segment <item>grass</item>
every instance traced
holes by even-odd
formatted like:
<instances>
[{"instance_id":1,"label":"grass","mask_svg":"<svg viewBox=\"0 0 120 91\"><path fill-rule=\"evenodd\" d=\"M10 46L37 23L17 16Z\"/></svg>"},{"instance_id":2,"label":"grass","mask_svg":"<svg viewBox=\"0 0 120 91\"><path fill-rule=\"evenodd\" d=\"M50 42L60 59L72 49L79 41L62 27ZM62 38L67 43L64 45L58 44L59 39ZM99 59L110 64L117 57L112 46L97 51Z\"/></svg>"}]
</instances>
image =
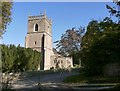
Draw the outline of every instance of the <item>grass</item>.
<instances>
[{"instance_id":1,"label":"grass","mask_svg":"<svg viewBox=\"0 0 120 91\"><path fill-rule=\"evenodd\" d=\"M64 79L63 82L68 83L120 83L120 77L109 77L101 76L91 77L87 77L83 75L74 75L76 76L71 76L67 78Z\"/></svg>"},{"instance_id":2,"label":"grass","mask_svg":"<svg viewBox=\"0 0 120 91\"><path fill-rule=\"evenodd\" d=\"M107 89L95 90L98 91L120 91L120 77L109 77L101 76L91 77L87 77L83 75L74 75L76 76L71 76L64 79L63 82L68 83L74 83L89 84L94 84L98 87L111 86L115 86L113 88ZM91 85L88 85L88 87L91 87ZM117 86L116 84L117 82Z\"/></svg>"}]
</instances>

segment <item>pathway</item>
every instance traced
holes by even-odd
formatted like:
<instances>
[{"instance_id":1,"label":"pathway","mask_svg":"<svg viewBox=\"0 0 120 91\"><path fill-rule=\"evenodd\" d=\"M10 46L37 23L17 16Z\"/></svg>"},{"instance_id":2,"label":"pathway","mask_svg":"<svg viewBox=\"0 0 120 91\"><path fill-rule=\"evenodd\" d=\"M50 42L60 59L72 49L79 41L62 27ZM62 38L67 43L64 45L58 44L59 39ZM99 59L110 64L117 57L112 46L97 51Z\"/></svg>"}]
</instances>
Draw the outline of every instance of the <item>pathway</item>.
<instances>
[{"instance_id":1,"label":"pathway","mask_svg":"<svg viewBox=\"0 0 120 91\"><path fill-rule=\"evenodd\" d=\"M14 82L14 84L12 86L13 89L17 89L17 91L45 91L43 90L48 91L66 91L64 90L73 91L92 91L100 89L107 89L111 87L114 87L112 86L98 87L94 85L98 85L96 84L72 84L73 83L69 84L66 84L62 82L65 77L66 79L66 77L79 74L78 72L58 72L56 73L51 73L39 75L33 74L33 76L27 75L29 76L22 77L22 79L17 80L19 81ZM91 86L91 87L88 86L92 85Z\"/></svg>"},{"instance_id":2,"label":"pathway","mask_svg":"<svg viewBox=\"0 0 120 91\"><path fill-rule=\"evenodd\" d=\"M63 73L60 72L58 73L51 73L40 75L32 76L28 77L30 76L22 77L24 78L17 80L19 81L14 82L12 86L13 89L30 89L28 88L32 89L39 88L38 84L40 83L40 85L48 87L46 86L52 86L56 84L58 85L62 84L63 79L69 76L76 75L80 73L74 72L61 72Z\"/></svg>"}]
</instances>

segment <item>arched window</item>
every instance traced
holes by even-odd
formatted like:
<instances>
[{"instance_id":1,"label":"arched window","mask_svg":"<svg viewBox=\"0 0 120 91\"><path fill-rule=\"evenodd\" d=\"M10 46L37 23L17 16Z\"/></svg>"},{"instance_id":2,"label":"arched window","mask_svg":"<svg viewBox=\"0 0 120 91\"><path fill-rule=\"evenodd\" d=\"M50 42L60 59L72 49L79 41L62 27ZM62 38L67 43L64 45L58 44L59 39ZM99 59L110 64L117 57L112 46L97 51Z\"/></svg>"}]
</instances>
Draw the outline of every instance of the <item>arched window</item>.
<instances>
[{"instance_id":1,"label":"arched window","mask_svg":"<svg viewBox=\"0 0 120 91\"><path fill-rule=\"evenodd\" d=\"M34 28L36 29L34 29L36 33L38 30L38 24L36 24Z\"/></svg>"}]
</instances>

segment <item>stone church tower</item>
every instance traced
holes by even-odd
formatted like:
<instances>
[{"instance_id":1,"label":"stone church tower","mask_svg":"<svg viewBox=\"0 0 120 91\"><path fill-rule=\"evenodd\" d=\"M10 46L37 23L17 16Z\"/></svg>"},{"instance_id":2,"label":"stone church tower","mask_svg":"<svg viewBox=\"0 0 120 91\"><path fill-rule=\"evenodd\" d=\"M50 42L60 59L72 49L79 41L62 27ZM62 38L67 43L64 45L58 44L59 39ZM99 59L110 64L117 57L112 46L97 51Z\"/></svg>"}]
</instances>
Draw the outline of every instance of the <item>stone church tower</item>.
<instances>
[{"instance_id":1,"label":"stone church tower","mask_svg":"<svg viewBox=\"0 0 120 91\"><path fill-rule=\"evenodd\" d=\"M44 14L37 16L29 16L28 19L28 29L27 34L25 38L25 48L33 48L31 49L36 50L42 53L42 61L40 67L41 70L46 70L50 69L50 58L53 53L52 48L52 22L51 20L47 18L46 13L44 10Z\"/></svg>"},{"instance_id":2,"label":"stone church tower","mask_svg":"<svg viewBox=\"0 0 120 91\"><path fill-rule=\"evenodd\" d=\"M72 67L73 67L73 61L71 57L64 57L56 52L54 50L53 52L52 43L52 23L51 19L48 19L46 15L46 13L44 10L44 14L37 16L29 16L28 19L28 29L27 34L25 38L25 48L30 48L34 50L36 50L40 52L41 52L42 56L41 58L42 58L40 65L40 70L48 70L52 68L53 69L60 69L58 68L64 69L68 69Z\"/></svg>"}]
</instances>

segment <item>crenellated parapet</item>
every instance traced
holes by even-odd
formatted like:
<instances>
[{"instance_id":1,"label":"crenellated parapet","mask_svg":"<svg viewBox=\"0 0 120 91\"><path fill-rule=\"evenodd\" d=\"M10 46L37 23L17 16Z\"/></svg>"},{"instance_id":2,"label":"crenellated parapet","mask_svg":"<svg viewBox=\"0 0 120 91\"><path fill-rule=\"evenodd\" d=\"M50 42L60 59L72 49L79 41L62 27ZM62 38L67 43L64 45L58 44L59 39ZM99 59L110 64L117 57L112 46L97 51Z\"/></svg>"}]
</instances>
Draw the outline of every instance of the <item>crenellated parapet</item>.
<instances>
[{"instance_id":1,"label":"crenellated parapet","mask_svg":"<svg viewBox=\"0 0 120 91\"><path fill-rule=\"evenodd\" d=\"M48 17L44 14L45 15L33 16L28 16L28 21L40 20L45 19L51 24L52 24L52 19L48 19Z\"/></svg>"},{"instance_id":2,"label":"crenellated parapet","mask_svg":"<svg viewBox=\"0 0 120 91\"><path fill-rule=\"evenodd\" d=\"M40 15L38 16L30 16L28 17L28 21L35 20L39 20L45 17L43 16L45 15Z\"/></svg>"}]
</instances>

